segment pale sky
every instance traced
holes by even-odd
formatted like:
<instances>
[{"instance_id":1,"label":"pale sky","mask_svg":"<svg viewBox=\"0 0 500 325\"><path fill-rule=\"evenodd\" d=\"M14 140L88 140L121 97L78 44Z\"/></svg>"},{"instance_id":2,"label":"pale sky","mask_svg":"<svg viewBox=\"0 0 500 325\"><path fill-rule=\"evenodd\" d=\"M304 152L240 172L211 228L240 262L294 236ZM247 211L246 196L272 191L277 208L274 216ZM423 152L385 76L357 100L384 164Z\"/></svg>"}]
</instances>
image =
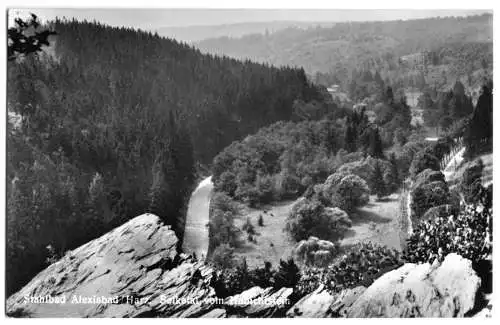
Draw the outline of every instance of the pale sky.
<instances>
[{"instance_id":1,"label":"pale sky","mask_svg":"<svg viewBox=\"0 0 500 325\"><path fill-rule=\"evenodd\" d=\"M315 9L149 9L52 9L44 8L42 9L11 9L12 12L24 15L28 12L33 12L42 20L52 19L60 17L94 20L114 26L123 26L146 29L155 29L160 27L177 26L208 25L215 25L248 22L277 21L333 22L354 21L360 21L412 19L442 16L463 16L488 12L487 10L439 10L435 9L429 10L417 10L399 9L395 10L379 9L375 10L359 9L355 10L349 9L336 10L332 9L321 10Z\"/></svg>"}]
</instances>

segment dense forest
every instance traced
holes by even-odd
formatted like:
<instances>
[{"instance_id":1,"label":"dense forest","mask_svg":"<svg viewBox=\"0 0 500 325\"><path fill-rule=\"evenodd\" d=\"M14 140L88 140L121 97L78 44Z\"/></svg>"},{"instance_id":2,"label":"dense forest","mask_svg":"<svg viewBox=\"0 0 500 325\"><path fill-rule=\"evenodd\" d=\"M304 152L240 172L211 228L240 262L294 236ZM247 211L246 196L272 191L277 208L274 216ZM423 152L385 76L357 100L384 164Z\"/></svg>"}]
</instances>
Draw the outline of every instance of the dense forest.
<instances>
[{"instance_id":1,"label":"dense forest","mask_svg":"<svg viewBox=\"0 0 500 325\"><path fill-rule=\"evenodd\" d=\"M260 127L279 120L292 119L298 106L312 101L321 107L324 95L307 80L303 69L277 68L266 65L203 54L187 45L147 32L124 28L114 28L94 22L57 20L41 27L33 16L29 22L18 21L9 31L8 96L8 111L13 120L8 123L7 196L7 294L12 293L39 271L66 252L102 234L133 217L148 211L161 216L182 239L185 206L195 183L198 166L205 165L225 146ZM45 34L43 41L26 37L23 33L30 28L52 30L56 35ZM33 48L24 48L28 39ZM50 47L42 47L43 43L50 43Z\"/></svg>"}]
</instances>

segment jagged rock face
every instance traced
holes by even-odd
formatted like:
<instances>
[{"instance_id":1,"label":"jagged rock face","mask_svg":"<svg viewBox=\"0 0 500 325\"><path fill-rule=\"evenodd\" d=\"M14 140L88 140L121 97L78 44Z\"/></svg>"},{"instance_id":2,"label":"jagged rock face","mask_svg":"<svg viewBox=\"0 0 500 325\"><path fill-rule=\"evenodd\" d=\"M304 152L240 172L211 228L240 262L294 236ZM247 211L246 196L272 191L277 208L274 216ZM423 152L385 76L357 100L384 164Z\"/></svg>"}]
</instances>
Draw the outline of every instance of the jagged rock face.
<instances>
[{"instance_id":1,"label":"jagged rock face","mask_svg":"<svg viewBox=\"0 0 500 325\"><path fill-rule=\"evenodd\" d=\"M144 214L100 237L72 251L32 279L26 286L7 300L6 311L9 316L32 317L206 317L214 318L231 317L389 317L442 317L463 316L473 309L481 280L472 269L471 262L455 254L449 254L442 264L407 264L382 276L367 289L360 287L346 290L332 295L321 285L317 290L303 297L292 306L293 288L278 289L255 287L221 301L210 284L213 276L213 269L183 254L178 255L176 251L177 238L169 226L164 226L158 217L150 214ZM37 298L46 299L47 295L53 298L53 303L27 300ZM492 309L489 305L480 315L487 314Z\"/></svg>"},{"instance_id":2,"label":"jagged rock face","mask_svg":"<svg viewBox=\"0 0 500 325\"><path fill-rule=\"evenodd\" d=\"M287 311L286 316L296 318L296 317L311 318L340 317L345 316L347 308L349 308L360 295L364 292L366 288L361 286L351 289L344 290L337 294L332 295L325 289L323 285L320 285L316 290L300 299L298 302Z\"/></svg>"},{"instance_id":3,"label":"jagged rock face","mask_svg":"<svg viewBox=\"0 0 500 325\"><path fill-rule=\"evenodd\" d=\"M157 216L150 214L144 214L133 219L110 232L70 252L59 261L53 264L33 278L31 282L7 300L6 312L10 315L40 317L122 317L161 316L194 317L205 313L214 307L210 302L197 304L175 303L166 299L175 297L191 301L202 301L206 298L215 298L215 290L209 286L213 270L201 263L194 261L185 255L177 255L176 250L177 238L169 226L164 226ZM25 303L27 299L48 296L59 299L59 303ZM86 303L78 298L89 299ZM100 298L102 303L94 303ZM102 296L107 300L102 302Z\"/></svg>"},{"instance_id":4,"label":"jagged rock face","mask_svg":"<svg viewBox=\"0 0 500 325\"><path fill-rule=\"evenodd\" d=\"M293 292L293 288L282 288L276 291L271 287L264 289L257 286L249 289L237 295L226 298L224 305L227 312L231 315L249 317L279 317L284 316L286 310L290 307L289 298ZM251 304L250 301L254 301Z\"/></svg>"},{"instance_id":5,"label":"jagged rock face","mask_svg":"<svg viewBox=\"0 0 500 325\"><path fill-rule=\"evenodd\" d=\"M474 307L476 294L480 286L480 279L472 268L472 263L456 254L448 254L442 264L406 264L398 269L389 272L378 279L357 299L347 312L347 317L462 317Z\"/></svg>"}]
</instances>

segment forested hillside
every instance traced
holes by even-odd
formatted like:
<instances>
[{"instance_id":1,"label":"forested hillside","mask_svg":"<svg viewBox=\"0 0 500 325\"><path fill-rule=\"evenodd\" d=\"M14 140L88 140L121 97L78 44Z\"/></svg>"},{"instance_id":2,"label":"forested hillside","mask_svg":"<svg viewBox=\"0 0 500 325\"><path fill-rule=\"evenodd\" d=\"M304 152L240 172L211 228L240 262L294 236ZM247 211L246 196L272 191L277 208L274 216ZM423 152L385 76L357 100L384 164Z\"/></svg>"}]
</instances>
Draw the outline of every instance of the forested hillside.
<instances>
[{"instance_id":1,"label":"forested hillside","mask_svg":"<svg viewBox=\"0 0 500 325\"><path fill-rule=\"evenodd\" d=\"M299 69L277 68L250 62L205 55L186 45L145 32L122 28L114 28L96 23L57 20L44 27L57 32L49 40L50 46L39 55L19 53L8 62L8 110L20 122L8 124L7 195L8 200L7 227L7 293L15 291L39 271L66 252L104 233L134 216L149 211L158 215L175 229L178 236L182 238L185 205L195 181L197 164L208 164L218 152L233 141L270 123L293 118L297 100L301 103L323 98L319 91L307 81L304 71ZM32 21L30 25L19 24L9 29L9 38L17 38L17 45L27 42L22 35L27 27L42 28Z\"/></svg>"},{"instance_id":2,"label":"forested hillside","mask_svg":"<svg viewBox=\"0 0 500 325\"><path fill-rule=\"evenodd\" d=\"M399 68L399 57L425 50L438 52L437 60L449 58L450 50L442 51L444 45L457 44L466 47L472 44L492 44L492 14L485 14L480 16L433 18L403 21L363 22L339 23L331 27L318 27L305 30L290 28L268 35L249 35L238 39L224 38L207 39L196 44L202 51L223 54L238 58L246 58L278 65L302 66L305 71L326 84L337 83L347 85L353 69L389 71ZM403 77L401 71L390 74L383 74L383 78ZM481 49L476 47L475 54L480 53Z\"/></svg>"},{"instance_id":3,"label":"forested hillside","mask_svg":"<svg viewBox=\"0 0 500 325\"><path fill-rule=\"evenodd\" d=\"M157 29L158 34L165 37L174 38L179 41L192 42L197 42L206 39L221 37L241 37L250 34L266 34L275 32L289 27L304 28L304 29L313 26L331 26L335 23L321 22L284 21L272 21L268 22L251 22L217 25L185 26L161 27Z\"/></svg>"}]
</instances>

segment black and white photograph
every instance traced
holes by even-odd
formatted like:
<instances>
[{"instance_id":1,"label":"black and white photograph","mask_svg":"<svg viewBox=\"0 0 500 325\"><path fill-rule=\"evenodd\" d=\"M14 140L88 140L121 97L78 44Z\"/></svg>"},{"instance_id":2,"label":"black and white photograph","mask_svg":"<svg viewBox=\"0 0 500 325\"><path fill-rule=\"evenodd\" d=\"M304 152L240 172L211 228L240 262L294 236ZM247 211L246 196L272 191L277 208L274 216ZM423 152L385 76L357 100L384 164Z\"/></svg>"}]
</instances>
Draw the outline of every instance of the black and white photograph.
<instances>
[{"instance_id":1,"label":"black and white photograph","mask_svg":"<svg viewBox=\"0 0 500 325\"><path fill-rule=\"evenodd\" d=\"M267 9L234 4L234 8L146 6L139 1L122 8L116 4L106 7L77 7L5 6L5 76L4 172L4 318L474 318L478 321L494 318L493 281L493 9L407 9L377 9L321 7L297 8L286 2Z\"/></svg>"}]
</instances>

